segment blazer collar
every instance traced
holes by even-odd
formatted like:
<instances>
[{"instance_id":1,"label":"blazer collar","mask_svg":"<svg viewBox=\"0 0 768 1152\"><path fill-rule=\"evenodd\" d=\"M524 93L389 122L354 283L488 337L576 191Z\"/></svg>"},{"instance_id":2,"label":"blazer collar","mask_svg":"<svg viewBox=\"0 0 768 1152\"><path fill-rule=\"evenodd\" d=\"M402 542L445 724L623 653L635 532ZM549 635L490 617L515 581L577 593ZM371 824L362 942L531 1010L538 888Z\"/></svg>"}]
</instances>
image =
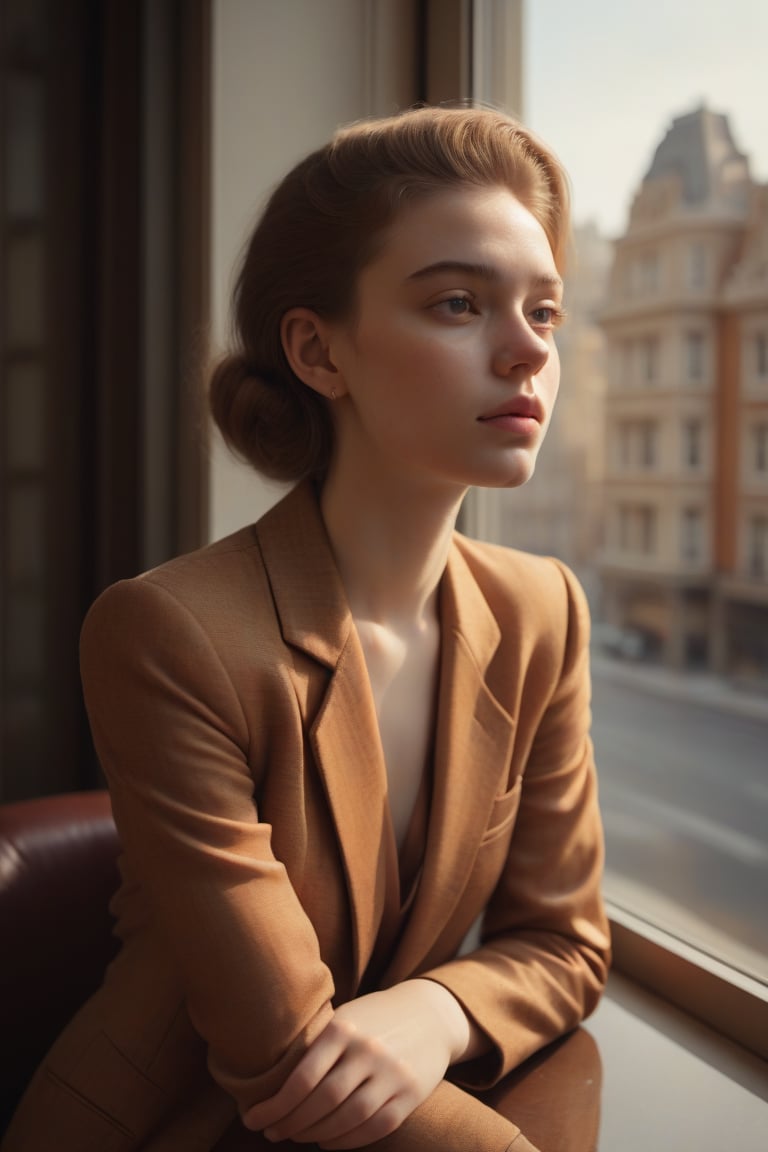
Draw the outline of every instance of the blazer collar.
<instances>
[{"instance_id":1,"label":"blazer collar","mask_svg":"<svg viewBox=\"0 0 768 1152\"><path fill-rule=\"evenodd\" d=\"M284 640L289 644L305 652L327 667L333 669L347 643L353 623L345 592L335 563L313 484L306 480L291 491L256 524L255 530L262 552Z\"/></svg>"},{"instance_id":2,"label":"blazer collar","mask_svg":"<svg viewBox=\"0 0 768 1152\"><path fill-rule=\"evenodd\" d=\"M322 704L309 734L336 828L352 911L356 979L360 981L374 948L385 906L385 838L389 835L386 769L366 665L312 485L305 481L262 518L256 529L285 641L308 654L331 671ZM467 881L496 796L504 786L515 723L486 686L485 674L501 639L498 624L458 544L454 543L440 588L442 644L432 803L422 877L406 930L391 969L392 979L401 979L418 967L452 914Z\"/></svg>"},{"instance_id":3,"label":"blazer collar","mask_svg":"<svg viewBox=\"0 0 768 1152\"><path fill-rule=\"evenodd\" d=\"M432 800L424 861L418 890L402 940L385 979L393 984L420 970L458 904L470 874L496 798L505 790L516 722L487 687L486 672L500 641L500 628L457 542L453 545L441 588L442 652ZM511 666L510 678L518 673Z\"/></svg>"},{"instance_id":4,"label":"blazer collar","mask_svg":"<svg viewBox=\"0 0 768 1152\"><path fill-rule=\"evenodd\" d=\"M285 642L323 664L327 682L317 715L310 719L309 737L334 823L350 902L353 937L355 985L359 983L370 959L384 914L386 891L385 842L389 833L386 771L373 698L369 685L367 667L312 484L306 481L293 490L255 526Z\"/></svg>"}]
</instances>

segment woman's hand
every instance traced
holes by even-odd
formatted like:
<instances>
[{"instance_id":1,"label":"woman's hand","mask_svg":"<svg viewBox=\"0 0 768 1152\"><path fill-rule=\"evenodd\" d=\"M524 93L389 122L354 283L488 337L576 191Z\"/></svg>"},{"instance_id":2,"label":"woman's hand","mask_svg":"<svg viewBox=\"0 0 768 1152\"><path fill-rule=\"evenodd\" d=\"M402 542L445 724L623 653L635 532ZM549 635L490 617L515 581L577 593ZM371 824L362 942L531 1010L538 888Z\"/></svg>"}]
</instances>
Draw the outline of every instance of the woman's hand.
<instances>
[{"instance_id":1,"label":"woman's hand","mask_svg":"<svg viewBox=\"0 0 768 1152\"><path fill-rule=\"evenodd\" d=\"M461 1059L470 1045L470 1024L456 999L443 986L428 980L415 979L346 1003L336 1010L333 1018L305 1054L277 1094L250 1109L243 1118L248 1129L263 1130L269 1139L316 1143L328 1150L359 1148L390 1134L429 1096L442 1079L449 1064Z\"/></svg>"}]
</instances>

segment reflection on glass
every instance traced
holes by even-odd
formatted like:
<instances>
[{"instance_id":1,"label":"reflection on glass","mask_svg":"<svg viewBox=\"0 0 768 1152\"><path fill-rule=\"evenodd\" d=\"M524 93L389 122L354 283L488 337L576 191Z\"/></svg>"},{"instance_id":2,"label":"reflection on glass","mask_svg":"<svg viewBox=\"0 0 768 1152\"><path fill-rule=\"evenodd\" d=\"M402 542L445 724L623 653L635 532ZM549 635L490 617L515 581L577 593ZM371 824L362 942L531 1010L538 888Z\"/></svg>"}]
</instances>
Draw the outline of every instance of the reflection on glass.
<instances>
[{"instance_id":1,"label":"reflection on glass","mask_svg":"<svg viewBox=\"0 0 768 1152\"><path fill-rule=\"evenodd\" d=\"M30 484L10 486L7 496L7 568L9 591L41 588L44 574L45 556L44 492L42 485Z\"/></svg>"},{"instance_id":2,"label":"reflection on glass","mask_svg":"<svg viewBox=\"0 0 768 1152\"><path fill-rule=\"evenodd\" d=\"M7 214L11 219L21 217L41 217L44 209L44 87L42 78L31 75L11 75L6 82L6 126L5 205Z\"/></svg>"},{"instance_id":3,"label":"reflection on glass","mask_svg":"<svg viewBox=\"0 0 768 1152\"><path fill-rule=\"evenodd\" d=\"M33 362L8 365L6 370L5 459L7 469L42 469L44 462L45 428L45 403L43 371L41 365Z\"/></svg>"},{"instance_id":4,"label":"reflection on glass","mask_svg":"<svg viewBox=\"0 0 768 1152\"><path fill-rule=\"evenodd\" d=\"M43 240L40 234L32 234L9 236L6 251L6 335L9 351L42 344L44 336L44 259Z\"/></svg>"}]
</instances>

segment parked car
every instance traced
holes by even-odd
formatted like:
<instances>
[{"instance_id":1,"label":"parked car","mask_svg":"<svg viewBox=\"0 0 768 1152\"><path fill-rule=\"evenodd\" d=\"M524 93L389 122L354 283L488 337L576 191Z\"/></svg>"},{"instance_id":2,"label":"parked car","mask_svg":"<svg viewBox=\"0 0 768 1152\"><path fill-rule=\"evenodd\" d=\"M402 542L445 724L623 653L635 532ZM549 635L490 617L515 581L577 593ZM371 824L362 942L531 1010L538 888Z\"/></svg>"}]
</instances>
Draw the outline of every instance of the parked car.
<instances>
[{"instance_id":1,"label":"parked car","mask_svg":"<svg viewBox=\"0 0 768 1152\"><path fill-rule=\"evenodd\" d=\"M635 629L623 628L604 622L598 622L593 623L592 632L592 642L594 647L609 655L632 661L640 661L646 656L648 648L646 638L643 633Z\"/></svg>"}]
</instances>

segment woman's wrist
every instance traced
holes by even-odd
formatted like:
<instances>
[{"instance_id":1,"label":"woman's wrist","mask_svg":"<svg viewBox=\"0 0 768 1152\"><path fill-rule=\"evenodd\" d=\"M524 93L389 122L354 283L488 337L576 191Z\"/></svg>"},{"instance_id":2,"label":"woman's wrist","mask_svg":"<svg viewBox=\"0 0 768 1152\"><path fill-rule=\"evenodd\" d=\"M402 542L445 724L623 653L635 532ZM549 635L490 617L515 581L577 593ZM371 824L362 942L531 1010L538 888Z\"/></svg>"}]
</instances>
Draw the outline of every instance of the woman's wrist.
<instances>
[{"instance_id":1,"label":"woman's wrist","mask_svg":"<svg viewBox=\"0 0 768 1152\"><path fill-rule=\"evenodd\" d=\"M481 1054L487 1048L487 1039L484 1033L472 1023L458 1000L444 985L430 979L416 978L409 983L420 985L420 994L428 998L430 1003L434 1006L436 1020L443 1031L450 1054L449 1063L452 1065Z\"/></svg>"}]
</instances>

